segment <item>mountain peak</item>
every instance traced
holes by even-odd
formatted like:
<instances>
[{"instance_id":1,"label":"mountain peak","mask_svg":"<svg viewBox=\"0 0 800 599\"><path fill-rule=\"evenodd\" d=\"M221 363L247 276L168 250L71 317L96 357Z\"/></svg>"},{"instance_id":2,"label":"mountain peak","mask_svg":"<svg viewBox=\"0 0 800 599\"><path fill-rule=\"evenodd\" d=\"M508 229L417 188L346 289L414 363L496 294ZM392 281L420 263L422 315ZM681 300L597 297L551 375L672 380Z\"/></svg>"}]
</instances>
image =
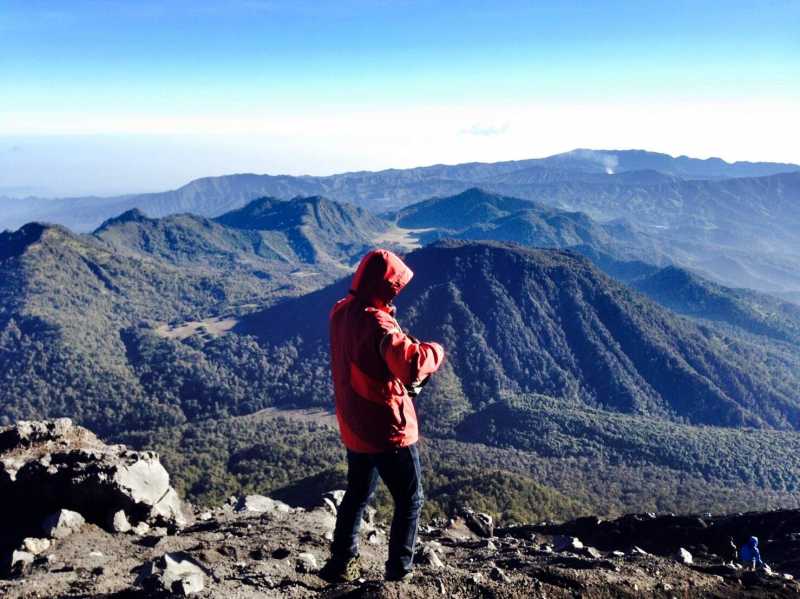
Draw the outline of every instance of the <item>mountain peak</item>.
<instances>
[{"instance_id":1,"label":"mountain peak","mask_svg":"<svg viewBox=\"0 0 800 599\"><path fill-rule=\"evenodd\" d=\"M397 213L399 226L414 228L423 228L438 227L452 230L463 229L470 226L491 221L521 210L538 208L540 206L534 202L490 192L478 187L473 187L455 195L432 198L404 208Z\"/></svg>"},{"instance_id":2,"label":"mountain peak","mask_svg":"<svg viewBox=\"0 0 800 599\"><path fill-rule=\"evenodd\" d=\"M59 225L55 225L37 222L32 222L23 226L16 231L8 231L0 232L0 260L21 255L27 251L31 246L49 239L66 236L70 236L73 234L69 230Z\"/></svg>"},{"instance_id":3,"label":"mountain peak","mask_svg":"<svg viewBox=\"0 0 800 599\"><path fill-rule=\"evenodd\" d=\"M138 208L133 208L122 213L103 222L95 231L95 233L101 232L111 227L133 222L138 223L151 222L155 220L148 217Z\"/></svg>"}]
</instances>

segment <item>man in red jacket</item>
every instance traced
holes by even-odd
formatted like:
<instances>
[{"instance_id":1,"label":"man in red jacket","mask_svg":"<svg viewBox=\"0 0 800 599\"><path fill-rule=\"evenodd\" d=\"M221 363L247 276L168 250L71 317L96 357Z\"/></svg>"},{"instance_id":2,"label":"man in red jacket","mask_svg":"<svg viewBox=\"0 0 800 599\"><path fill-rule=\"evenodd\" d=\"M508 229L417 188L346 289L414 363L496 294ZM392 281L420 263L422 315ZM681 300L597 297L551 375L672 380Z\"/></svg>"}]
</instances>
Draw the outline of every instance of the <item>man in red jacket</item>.
<instances>
[{"instance_id":1,"label":"man in red jacket","mask_svg":"<svg viewBox=\"0 0 800 599\"><path fill-rule=\"evenodd\" d=\"M444 350L439 344L421 342L402 331L394 317L393 299L411 280L413 273L396 254L379 248L364 256L353 278L349 295L335 304L330 315L331 360L337 418L342 440L347 449L348 471L347 490L338 511L330 559L321 572L322 577L332 581L354 580L360 576L358 557L358 531L363 513L380 476L392 495L395 507L391 528L385 575L386 580L409 580L411 575L418 520L423 501L419 456L417 447L418 429L415 409L412 400L429 376L439 368L444 358Z\"/></svg>"}]
</instances>

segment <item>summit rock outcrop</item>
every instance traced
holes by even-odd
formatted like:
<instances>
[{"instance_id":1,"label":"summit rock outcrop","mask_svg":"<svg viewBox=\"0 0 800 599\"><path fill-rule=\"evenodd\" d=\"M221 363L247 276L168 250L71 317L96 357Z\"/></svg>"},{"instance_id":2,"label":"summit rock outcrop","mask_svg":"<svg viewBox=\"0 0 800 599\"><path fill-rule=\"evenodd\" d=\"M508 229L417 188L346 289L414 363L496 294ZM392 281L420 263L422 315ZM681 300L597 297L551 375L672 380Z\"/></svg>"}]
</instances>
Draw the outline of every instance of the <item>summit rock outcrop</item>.
<instances>
[{"instance_id":1,"label":"summit rock outcrop","mask_svg":"<svg viewBox=\"0 0 800 599\"><path fill-rule=\"evenodd\" d=\"M169 475L154 452L140 452L129 450L123 445L107 445L85 428L74 425L69 418L47 421L21 421L0 431L0 495L3 499L3 509L0 515L3 549L17 545L23 538L35 538L43 532L54 538L62 538L80 529L84 519L113 531L124 520L135 525L142 523L173 530L180 529L191 522L191 512L170 484Z\"/></svg>"}]
</instances>

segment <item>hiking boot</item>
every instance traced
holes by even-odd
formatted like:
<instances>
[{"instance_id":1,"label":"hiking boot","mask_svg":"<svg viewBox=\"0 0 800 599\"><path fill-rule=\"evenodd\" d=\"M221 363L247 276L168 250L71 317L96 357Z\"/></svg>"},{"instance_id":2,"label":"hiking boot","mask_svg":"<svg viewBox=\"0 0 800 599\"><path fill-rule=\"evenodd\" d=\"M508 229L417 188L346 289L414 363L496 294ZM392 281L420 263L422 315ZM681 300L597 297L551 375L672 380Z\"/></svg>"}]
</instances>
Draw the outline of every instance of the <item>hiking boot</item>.
<instances>
[{"instance_id":1,"label":"hiking boot","mask_svg":"<svg viewBox=\"0 0 800 599\"><path fill-rule=\"evenodd\" d=\"M412 580L413 576L413 571L409 570L400 570L388 569L385 571L384 580L392 582L408 582Z\"/></svg>"},{"instance_id":2,"label":"hiking boot","mask_svg":"<svg viewBox=\"0 0 800 599\"><path fill-rule=\"evenodd\" d=\"M361 577L361 571L359 557L356 556L345 560L334 558L329 559L322 569L318 572L319 577L328 582L335 583L342 583L355 581Z\"/></svg>"}]
</instances>

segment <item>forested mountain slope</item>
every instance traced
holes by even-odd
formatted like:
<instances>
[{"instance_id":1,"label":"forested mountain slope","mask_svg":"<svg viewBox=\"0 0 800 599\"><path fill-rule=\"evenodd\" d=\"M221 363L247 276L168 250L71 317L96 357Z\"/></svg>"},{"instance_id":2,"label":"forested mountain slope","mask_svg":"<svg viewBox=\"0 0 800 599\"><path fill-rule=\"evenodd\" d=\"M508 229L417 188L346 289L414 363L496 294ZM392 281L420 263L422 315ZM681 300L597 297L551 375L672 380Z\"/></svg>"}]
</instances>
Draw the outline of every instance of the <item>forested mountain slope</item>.
<instances>
[{"instance_id":1,"label":"forested mountain slope","mask_svg":"<svg viewBox=\"0 0 800 599\"><path fill-rule=\"evenodd\" d=\"M330 274L321 277L295 277L298 263L266 259L252 252L239 254L243 260L230 260L228 253L219 262L196 255L186 259L183 242L171 245L169 251L119 250L110 242L91 236L76 235L64 228L33 223L13 233L0 233L0 405L0 418L6 421L43 415L70 416L91 424L104 433L122 427L143 427L183 420L189 415L231 409L244 394L243 390L223 398L213 387L239 377L232 364L208 366L204 361L189 361L180 344L170 344L170 338L181 338L181 331L171 329L168 323L194 323L211 338L232 325L242 305L266 306L282 297L296 295L332 279ZM148 375L135 369L146 350L139 342L142 331L170 346L170 357L164 366L182 374L182 383L172 379L173 385L161 389ZM111 235L115 227L130 232L134 219L130 216L104 230L116 242L144 237ZM151 229L153 241L157 246L163 223L149 221L138 224ZM180 240L185 228L171 226L165 235ZM225 235L214 242L239 242L238 238ZM174 217L197 227L198 219ZM188 234L194 248L203 238Z\"/></svg>"},{"instance_id":2,"label":"forested mountain slope","mask_svg":"<svg viewBox=\"0 0 800 599\"><path fill-rule=\"evenodd\" d=\"M405 207L392 215L399 226L410 229L422 229L417 235L423 243L446 238L511 242L534 247L567 248L584 245L596 252L603 252L619 259L642 259L654 263L665 262L666 256L658 249L658 243L624 221L618 221L602 224L579 212L570 212L546 206L540 203L489 192L477 187L453 196L434 198Z\"/></svg>"},{"instance_id":3,"label":"forested mountain slope","mask_svg":"<svg viewBox=\"0 0 800 599\"><path fill-rule=\"evenodd\" d=\"M373 239L388 227L387 222L363 209L349 204L336 202L315 195L315 197L297 197L288 201L266 198L257 199L242 208L222 215L214 220L228 227L248 231L280 231L287 244L301 261L312 263L344 260L347 264L355 261L370 247Z\"/></svg>"},{"instance_id":4,"label":"forested mountain slope","mask_svg":"<svg viewBox=\"0 0 800 599\"><path fill-rule=\"evenodd\" d=\"M582 505L609 513L652 502L659 509L700 509L704 506L788 505L800 475L792 460L767 448L776 441L790 453L797 444L794 432L741 432L738 427L797 428L798 353L785 338L758 344L748 336L691 323L608 278L583 258L558 250L533 250L511 245L449 241L418 250L407 257L416 277L398 300L401 322L418 335L443 342L449 354L445 365L417 401L423 428L438 453L430 458L438 509L445 510L453 498L481 503L509 514L540 515L531 498L550 496L531 482L540 481ZM309 264L265 258L247 240L262 230L233 228L187 215L155 221L134 212L106 225L94 236L77 236L62 228L34 224L0 237L0 336L0 418L8 420L69 415L107 435L131 434L143 444L170 451L173 427L181 426L181 445L195 456L181 468L183 487L194 496L214 497L223 489L275 490L289 497L340 479L331 460L316 461L281 447L283 436L248 433L242 444L207 432L229 416L248 415L266 407L331 406L327 345L327 316L332 303L346 293L349 276L329 287L295 298L316 283L292 273ZM288 478L267 481L257 473L277 458L295 465ZM339 455L340 446L331 432L314 441L327 444L320 456ZM723 447L726 459L711 463L702 456ZM727 429L685 427L682 422L721 425ZM600 503L596 497L610 480L615 485ZM257 262L272 278L254 275ZM196 446L197 435L210 439L204 447ZM548 434L530 436L548 422ZM262 305L241 306L258 298Z\"/></svg>"},{"instance_id":5,"label":"forested mountain slope","mask_svg":"<svg viewBox=\"0 0 800 599\"><path fill-rule=\"evenodd\" d=\"M272 261L313 266L323 273L334 272L358 259L371 245L372 239L389 226L385 221L359 208L316 197L298 198L287 201L263 198L252 201L242 208L222 215L214 220L189 214L172 215L159 219L149 218L138 210L132 210L105 222L94 234L122 252L151 256L178 265L205 265L227 269L238 265L255 266L264 261L261 270L264 276L269 276L269 267Z\"/></svg>"},{"instance_id":6,"label":"forested mountain slope","mask_svg":"<svg viewBox=\"0 0 800 599\"><path fill-rule=\"evenodd\" d=\"M797 375L798 353L769 350L682 319L605 276L588 262L572 254L549 250L532 250L490 243L441 242L409 254L408 263L417 275L398 300L402 322L419 336L442 341L449 352L444 373L435 380L444 398L429 407L441 425L458 421L466 412L492 401L502 392L532 392L569 399L615 411L689 422L729 426L766 426L796 429L800 423L800 380ZM239 325L238 331L255 333L272 352L291 346L305 372L323 371L327 342L326 319L329 306L347 290L343 283L247 316ZM318 403L320 394L310 389L329 388L326 377L288 388L285 401L301 404Z\"/></svg>"}]
</instances>

